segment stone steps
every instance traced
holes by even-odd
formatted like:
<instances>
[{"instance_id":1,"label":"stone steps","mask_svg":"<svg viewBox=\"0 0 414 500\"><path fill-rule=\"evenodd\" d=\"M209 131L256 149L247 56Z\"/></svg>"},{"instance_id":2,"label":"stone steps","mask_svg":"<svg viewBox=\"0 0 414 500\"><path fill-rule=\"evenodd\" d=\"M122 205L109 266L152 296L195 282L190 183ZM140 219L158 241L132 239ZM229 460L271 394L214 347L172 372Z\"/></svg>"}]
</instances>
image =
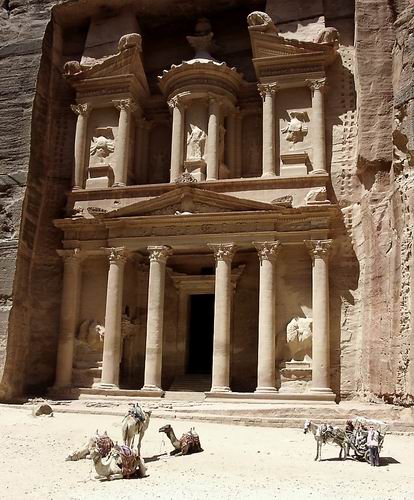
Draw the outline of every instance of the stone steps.
<instances>
[{"instance_id":1,"label":"stone steps","mask_svg":"<svg viewBox=\"0 0 414 500\"><path fill-rule=\"evenodd\" d=\"M211 386L211 376L207 374L187 374L185 375L181 375L176 377L170 387L168 391L175 392L205 392L210 390Z\"/></svg>"}]
</instances>

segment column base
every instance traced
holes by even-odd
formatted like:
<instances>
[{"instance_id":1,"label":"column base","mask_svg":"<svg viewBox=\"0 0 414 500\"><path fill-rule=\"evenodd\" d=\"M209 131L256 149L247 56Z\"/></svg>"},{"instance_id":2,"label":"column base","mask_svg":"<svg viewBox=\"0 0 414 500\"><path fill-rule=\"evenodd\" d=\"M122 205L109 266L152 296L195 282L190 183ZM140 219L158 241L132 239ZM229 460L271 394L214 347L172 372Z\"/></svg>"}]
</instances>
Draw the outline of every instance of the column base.
<instances>
[{"instance_id":1,"label":"column base","mask_svg":"<svg viewBox=\"0 0 414 500\"><path fill-rule=\"evenodd\" d=\"M115 384L99 382L97 382L92 385L93 390L94 389L102 389L115 390L119 390L119 386Z\"/></svg>"},{"instance_id":2,"label":"column base","mask_svg":"<svg viewBox=\"0 0 414 500\"><path fill-rule=\"evenodd\" d=\"M329 173L326 170L322 169L315 169L310 172L310 175L326 175Z\"/></svg>"},{"instance_id":3,"label":"column base","mask_svg":"<svg viewBox=\"0 0 414 500\"><path fill-rule=\"evenodd\" d=\"M72 189L72 191L79 191L83 189L81 186L73 186Z\"/></svg>"},{"instance_id":4,"label":"column base","mask_svg":"<svg viewBox=\"0 0 414 500\"><path fill-rule=\"evenodd\" d=\"M255 394L264 394L273 393L277 393L278 391L279 390L274 387L257 387L255 391Z\"/></svg>"},{"instance_id":5,"label":"column base","mask_svg":"<svg viewBox=\"0 0 414 500\"><path fill-rule=\"evenodd\" d=\"M120 182L116 182L111 186L114 187L125 187L126 185L126 183Z\"/></svg>"},{"instance_id":6,"label":"column base","mask_svg":"<svg viewBox=\"0 0 414 500\"><path fill-rule=\"evenodd\" d=\"M261 175L261 178L275 178L277 177L275 173L273 172L266 172Z\"/></svg>"},{"instance_id":7,"label":"column base","mask_svg":"<svg viewBox=\"0 0 414 500\"><path fill-rule=\"evenodd\" d=\"M164 391L161 388L155 385L144 385L141 389L141 391L146 392L162 393L163 395Z\"/></svg>"},{"instance_id":8,"label":"column base","mask_svg":"<svg viewBox=\"0 0 414 500\"><path fill-rule=\"evenodd\" d=\"M232 392L229 386L212 386L209 392L212 393L227 393Z\"/></svg>"},{"instance_id":9,"label":"column base","mask_svg":"<svg viewBox=\"0 0 414 500\"><path fill-rule=\"evenodd\" d=\"M313 393L326 394L330 394L334 395L333 391L329 388L319 387L311 387L309 390L309 392Z\"/></svg>"}]
</instances>

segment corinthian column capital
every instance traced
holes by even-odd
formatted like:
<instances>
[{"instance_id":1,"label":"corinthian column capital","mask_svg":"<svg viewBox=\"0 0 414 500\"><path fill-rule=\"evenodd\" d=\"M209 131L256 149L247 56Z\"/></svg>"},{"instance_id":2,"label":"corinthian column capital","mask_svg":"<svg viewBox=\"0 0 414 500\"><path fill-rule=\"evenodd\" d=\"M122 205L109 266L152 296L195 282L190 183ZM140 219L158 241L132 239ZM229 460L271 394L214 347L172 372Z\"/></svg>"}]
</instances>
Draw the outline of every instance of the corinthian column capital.
<instances>
[{"instance_id":1,"label":"corinthian column capital","mask_svg":"<svg viewBox=\"0 0 414 500\"><path fill-rule=\"evenodd\" d=\"M269 83L267 84L259 84L257 85L259 93L263 99L268 95L272 95L276 93L279 88L278 84L276 83Z\"/></svg>"},{"instance_id":2,"label":"corinthian column capital","mask_svg":"<svg viewBox=\"0 0 414 500\"><path fill-rule=\"evenodd\" d=\"M303 240L313 261L316 258L324 259L324 260L328 258L332 247L333 239L329 239L325 240Z\"/></svg>"},{"instance_id":3,"label":"corinthian column capital","mask_svg":"<svg viewBox=\"0 0 414 500\"><path fill-rule=\"evenodd\" d=\"M216 262L219 261L231 262L235 252L236 246L232 243L221 243L217 244L208 244L207 246L213 251Z\"/></svg>"},{"instance_id":4,"label":"corinthian column capital","mask_svg":"<svg viewBox=\"0 0 414 500\"><path fill-rule=\"evenodd\" d=\"M168 258L172 253L172 251L171 247L165 245L161 245L159 246L150 246L148 247L149 255L150 262L157 262L166 263L166 262Z\"/></svg>"},{"instance_id":5,"label":"corinthian column capital","mask_svg":"<svg viewBox=\"0 0 414 500\"><path fill-rule=\"evenodd\" d=\"M272 241L270 242L253 242L258 254L260 262L263 262L264 260L268 260L272 262L275 262L279 253L281 249L281 243L278 241Z\"/></svg>"},{"instance_id":6,"label":"corinthian column capital","mask_svg":"<svg viewBox=\"0 0 414 500\"><path fill-rule=\"evenodd\" d=\"M70 106L72 111L76 114L81 116L86 117L90 114L91 109L91 105L87 103L80 103L82 104L72 105Z\"/></svg>"},{"instance_id":7,"label":"corinthian column capital","mask_svg":"<svg viewBox=\"0 0 414 500\"><path fill-rule=\"evenodd\" d=\"M105 248L105 251L108 256L109 262L112 263L125 263L127 259L128 255L128 253L125 247L113 247L111 248Z\"/></svg>"},{"instance_id":8,"label":"corinthian column capital","mask_svg":"<svg viewBox=\"0 0 414 500\"><path fill-rule=\"evenodd\" d=\"M128 111L132 113L137 109L137 106L134 100L130 98L125 99L115 100L112 101L116 109Z\"/></svg>"},{"instance_id":9,"label":"corinthian column capital","mask_svg":"<svg viewBox=\"0 0 414 500\"><path fill-rule=\"evenodd\" d=\"M327 89L326 82L326 78L322 78L318 79L308 79L307 78L306 83L313 93L316 90L320 90L318 91L325 92Z\"/></svg>"},{"instance_id":10,"label":"corinthian column capital","mask_svg":"<svg viewBox=\"0 0 414 500\"><path fill-rule=\"evenodd\" d=\"M75 248L73 249L65 249L61 250L61 249L57 250L58 255L62 257L65 263L67 262L71 264L77 264L81 262L83 255L80 249L79 248Z\"/></svg>"}]
</instances>

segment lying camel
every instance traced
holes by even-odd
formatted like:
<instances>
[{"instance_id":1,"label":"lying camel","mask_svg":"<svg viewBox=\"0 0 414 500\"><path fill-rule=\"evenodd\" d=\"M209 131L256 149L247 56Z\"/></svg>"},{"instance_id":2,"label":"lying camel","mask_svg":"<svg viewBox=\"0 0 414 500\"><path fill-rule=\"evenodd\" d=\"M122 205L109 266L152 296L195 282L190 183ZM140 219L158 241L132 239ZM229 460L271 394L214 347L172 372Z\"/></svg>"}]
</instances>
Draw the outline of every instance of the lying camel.
<instances>
[{"instance_id":1,"label":"lying camel","mask_svg":"<svg viewBox=\"0 0 414 500\"><path fill-rule=\"evenodd\" d=\"M91 451L97 448L99 449L102 457L106 457L114 445L114 444L110 437L108 436L106 431L100 436L98 429L93 436L91 436L85 445L77 451L74 452L66 457L65 461L76 461L87 458L91 458Z\"/></svg>"},{"instance_id":2,"label":"lying camel","mask_svg":"<svg viewBox=\"0 0 414 500\"><path fill-rule=\"evenodd\" d=\"M103 480L110 480L126 478L130 478L136 475L143 477L146 473L146 468L141 458L137 455L128 447L124 445L122 446L115 445L111 450L107 458L103 458L99 449L97 446L92 449L90 454L94 464L95 470L97 474L96 479Z\"/></svg>"},{"instance_id":3,"label":"lying camel","mask_svg":"<svg viewBox=\"0 0 414 500\"><path fill-rule=\"evenodd\" d=\"M183 455L200 452L204 451L201 447L200 440L198 435L193 428L188 432L182 435L181 439L177 439L171 425L167 424L159 429L159 432L164 432L170 440L172 445L175 449L169 455L174 455L180 453Z\"/></svg>"},{"instance_id":4,"label":"lying camel","mask_svg":"<svg viewBox=\"0 0 414 500\"><path fill-rule=\"evenodd\" d=\"M148 427L151 415L151 411L143 411L137 402L132 407L124 418L122 428L122 436L125 445L132 449L134 444L135 437L138 433L139 437L137 451L139 456L141 453L141 444L144 434Z\"/></svg>"}]
</instances>

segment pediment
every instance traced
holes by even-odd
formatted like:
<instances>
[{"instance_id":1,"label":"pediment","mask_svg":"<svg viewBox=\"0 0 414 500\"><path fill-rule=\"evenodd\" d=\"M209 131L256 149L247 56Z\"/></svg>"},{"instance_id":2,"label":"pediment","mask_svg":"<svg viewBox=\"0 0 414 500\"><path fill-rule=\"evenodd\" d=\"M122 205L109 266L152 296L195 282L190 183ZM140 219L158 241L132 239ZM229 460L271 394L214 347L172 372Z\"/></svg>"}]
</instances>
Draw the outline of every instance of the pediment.
<instances>
[{"instance_id":1,"label":"pediment","mask_svg":"<svg viewBox=\"0 0 414 500\"><path fill-rule=\"evenodd\" d=\"M149 200L137 202L125 207L106 213L104 218L171 215L172 216L187 216L212 213L250 211L278 211L283 210L282 206L250 200L237 198L232 196L217 193L199 188L184 186L186 187L178 187L171 191Z\"/></svg>"}]
</instances>

